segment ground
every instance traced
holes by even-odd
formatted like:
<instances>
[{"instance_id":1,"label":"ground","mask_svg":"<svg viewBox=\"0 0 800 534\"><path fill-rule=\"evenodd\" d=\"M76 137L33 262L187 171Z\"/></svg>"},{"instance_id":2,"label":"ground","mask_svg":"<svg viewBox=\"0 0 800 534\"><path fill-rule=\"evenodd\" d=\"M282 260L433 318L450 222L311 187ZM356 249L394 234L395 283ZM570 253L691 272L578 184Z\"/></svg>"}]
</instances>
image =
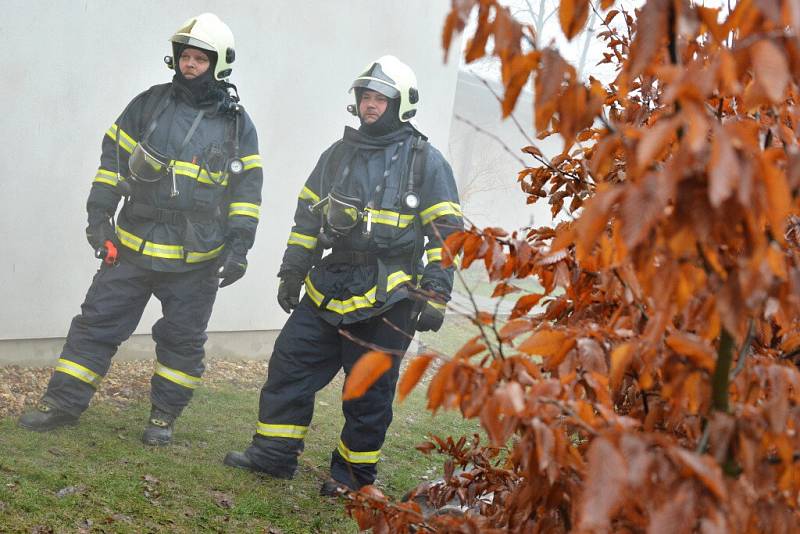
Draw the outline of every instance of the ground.
<instances>
[{"instance_id":1,"label":"ground","mask_svg":"<svg viewBox=\"0 0 800 534\"><path fill-rule=\"evenodd\" d=\"M315 413L297 475L291 482L271 479L224 467L220 461L228 450L243 450L251 438L256 423L258 392L266 374L266 361L225 361L209 359L203 385L176 425L175 444L164 448L145 448L139 440L149 408L148 393L153 361L115 362L78 426L40 435L16 428L15 417L40 397L53 369L0 368L0 532L264 532L273 534L303 532L347 533L358 531L354 522L346 516L341 500L318 497L319 484L326 478L331 449L335 447L342 422L340 407L341 375L317 396ZM387 494L398 498L419 482L441 476L441 458L423 456L413 448L429 435L469 435L477 431L477 425L451 413L432 415L425 410L425 382L404 403L395 403L395 416L382 452L377 485ZM423 346L447 351L471 335L465 319L451 316L440 334L423 336Z\"/></svg>"}]
</instances>

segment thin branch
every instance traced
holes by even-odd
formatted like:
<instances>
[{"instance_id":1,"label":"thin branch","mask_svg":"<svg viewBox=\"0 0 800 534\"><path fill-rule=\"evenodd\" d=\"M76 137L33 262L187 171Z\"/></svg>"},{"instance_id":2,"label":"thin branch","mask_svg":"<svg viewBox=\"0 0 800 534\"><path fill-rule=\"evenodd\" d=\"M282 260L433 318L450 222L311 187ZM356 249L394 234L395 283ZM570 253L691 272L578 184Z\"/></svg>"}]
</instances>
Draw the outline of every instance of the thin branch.
<instances>
[{"instance_id":1,"label":"thin branch","mask_svg":"<svg viewBox=\"0 0 800 534\"><path fill-rule=\"evenodd\" d=\"M493 139L521 165L524 167L528 166L526 162L512 151L497 135L491 133L470 121L470 120L456 113L454 118L468 125L480 133L485 135Z\"/></svg>"},{"instance_id":2,"label":"thin branch","mask_svg":"<svg viewBox=\"0 0 800 534\"><path fill-rule=\"evenodd\" d=\"M728 392L730 372L734 345L733 344L733 338L727 330L723 329L721 335L717 355L717 361L712 380L712 406L714 410L726 413L729 412L729 405Z\"/></svg>"},{"instance_id":3,"label":"thin branch","mask_svg":"<svg viewBox=\"0 0 800 534\"><path fill-rule=\"evenodd\" d=\"M755 333L755 327L754 320L751 318L749 322L748 331L745 340L739 350L736 368L733 371L730 376L730 381L733 381L744 368L746 357L749 352Z\"/></svg>"}]
</instances>

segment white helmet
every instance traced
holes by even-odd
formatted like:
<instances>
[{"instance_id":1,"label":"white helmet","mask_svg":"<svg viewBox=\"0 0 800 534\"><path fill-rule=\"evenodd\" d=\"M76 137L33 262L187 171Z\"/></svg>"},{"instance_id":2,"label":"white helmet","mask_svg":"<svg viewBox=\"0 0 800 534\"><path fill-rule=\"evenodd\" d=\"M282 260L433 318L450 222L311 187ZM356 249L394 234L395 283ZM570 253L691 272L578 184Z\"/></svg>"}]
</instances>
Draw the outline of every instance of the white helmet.
<instances>
[{"instance_id":1,"label":"white helmet","mask_svg":"<svg viewBox=\"0 0 800 534\"><path fill-rule=\"evenodd\" d=\"M392 55L385 55L370 63L351 85L350 92L357 88L369 89L380 93L391 99L400 97L400 102L398 114L400 121L406 122L415 116L418 107L419 97L416 76L410 67Z\"/></svg>"},{"instance_id":2,"label":"white helmet","mask_svg":"<svg viewBox=\"0 0 800 534\"><path fill-rule=\"evenodd\" d=\"M213 73L216 80L221 80L229 77L232 71L231 64L235 61L234 38L229 27L214 14L210 13L204 13L187 20L174 34L170 39L173 44L173 51L172 66L178 64L177 50L179 45L186 45L205 50L215 52L217 56L215 68Z\"/></svg>"}]
</instances>

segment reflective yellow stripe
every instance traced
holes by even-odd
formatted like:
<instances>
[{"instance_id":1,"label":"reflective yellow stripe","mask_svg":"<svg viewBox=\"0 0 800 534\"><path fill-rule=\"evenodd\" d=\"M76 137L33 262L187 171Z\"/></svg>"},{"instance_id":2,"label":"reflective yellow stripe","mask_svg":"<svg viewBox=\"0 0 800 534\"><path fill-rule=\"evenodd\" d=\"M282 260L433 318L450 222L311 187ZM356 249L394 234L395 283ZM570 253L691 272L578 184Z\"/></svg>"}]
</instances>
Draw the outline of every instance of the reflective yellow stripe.
<instances>
[{"instance_id":1,"label":"reflective yellow stripe","mask_svg":"<svg viewBox=\"0 0 800 534\"><path fill-rule=\"evenodd\" d=\"M349 463L362 464L373 464L379 462L380 450L373 451L355 452L346 447L340 439L337 449L340 455Z\"/></svg>"},{"instance_id":2,"label":"reflective yellow stripe","mask_svg":"<svg viewBox=\"0 0 800 534\"><path fill-rule=\"evenodd\" d=\"M457 203L446 201L434 205L422 211L420 215L423 224L427 224L437 218L449 215L461 216L461 208Z\"/></svg>"},{"instance_id":3,"label":"reflective yellow stripe","mask_svg":"<svg viewBox=\"0 0 800 534\"><path fill-rule=\"evenodd\" d=\"M377 286L375 286L363 295L355 295L345 300L331 299L327 304L325 309L343 315L360 309L373 307L376 301ZM398 271L387 276L387 291L390 291L399 285L412 279L412 276L402 271ZM315 304L319 307L325 299L325 296L313 286L309 275L305 280L305 286L306 292Z\"/></svg>"},{"instance_id":4,"label":"reflective yellow stripe","mask_svg":"<svg viewBox=\"0 0 800 534\"><path fill-rule=\"evenodd\" d=\"M428 262L440 262L442 259L442 250L444 250L440 247L436 248L430 249L426 251L426 257Z\"/></svg>"},{"instance_id":5,"label":"reflective yellow stripe","mask_svg":"<svg viewBox=\"0 0 800 534\"><path fill-rule=\"evenodd\" d=\"M400 228L405 228L413 222L414 216L413 214L401 214L398 212L387 210L381 210L367 209L366 211L372 213L372 222L378 224L382 224L399 227Z\"/></svg>"},{"instance_id":6,"label":"reflective yellow stripe","mask_svg":"<svg viewBox=\"0 0 800 534\"><path fill-rule=\"evenodd\" d=\"M179 245L167 245L150 242L146 242L140 253L144 255L160 258L171 259L183 259L184 255L183 247Z\"/></svg>"},{"instance_id":7,"label":"reflective yellow stripe","mask_svg":"<svg viewBox=\"0 0 800 534\"><path fill-rule=\"evenodd\" d=\"M132 153L133 150L138 143L129 135L115 123L105 133L110 137L112 141L116 142L117 131L119 131L119 141L120 147L127 151L128 153Z\"/></svg>"},{"instance_id":8,"label":"reflective yellow stripe","mask_svg":"<svg viewBox=\"0 0 800 534\"><path fill-rule=\"evenodd\" d=\"M237 215L248 216L259 220L260 214L260 206L256 204L250 203L240 202L230 203L229 210L229 217Z\"/></svg>"},{"instance_id":9,"label":"reflective yellow stripe","mask_svg":"<svg viewBox=\"0 0 800 534\"><path fill-rule=\"evenodd\" d=\"M210 176L207 171L201 168L199 165L189 162L177 160L171 160L170 164L174 169L175 174L185 176L196 180L201 183L219 186L226 186L228 183L228 177L227 173L219 172L212 172Z\"/></svg>"},{"instance_id":10,"label":"reflective yellow stripe","mask_svg":"<svg viewBox=\"0 0 800 534\"><path fill-rule=\"evenodd\" d=\"M99 168L94 178L93 182L107 184L116 187L118 180L117 174L102 168Z\"/></svg>"},{"instance_id":11,"label":"reflective yellow stripe","mask_svg":"<svg viewBox=\"0 0 800 534\"><path fill-rule=\"evenodd\" d=\"M154 374L189 389L196 389L202 382L201 378L192 376L177 370L169 368L157 361Z\"/></svg>"},{"instance_id":12,"label":"reflective yellow stripe","mask_svg":"<svg viewBox=\"0 0 800 534\"><path fill-rule=\"evenodd\" d=\"M304 186L299 195L298 198L302 200L309 200L315 203L319 201L320 197L310 189L308 187Z\"/></svg>"},{"instance_id":13,"label":"reflective yellow stripe","mask_svg":"<svg viewBox=\"0 0 800 534\"><path fill-rule=\"evenodd\" d=\"M81 365L63 358L59 358L55 371L67 374L90 385L96 389L103 378L100 375Z\"/></svg>"},{"instance_id":14,"label":"reflective yellow stripe","mask_svg":"<svg viewBox=\"0 0 800 534\"><path fill-rule=\"evenodd\" d=\"M428 303L430 305L435 309L443 313L445 312L446 308L446 304L441 303L429 300Z\"/></svg>"},{"instance_id":15,"label":"reflective yellow stripe","mask_svg":"<svg viewBox=\"0 0 800 534\"><path fill-rule=\"evenodd\" d=\"M224 244L218 247L207 252L189 252L186 256L186 263L198 263L210 260L218 257L224 248Z\"/></svg>"},{"instance_id":16,"label":"reflective yellow stripe","mask_svg":"<svg viewBox=\"0 0 800 534\"><path fill-rule=\"evenodd\" d=\"M315 237L302 234L295 232L291 232L290 237L287 243L289 245L298 245L308 249L312 250L316 247L317 243L317 238Z\"/></svg>"},{"instance_id":17,"label":"reflective yellow stripe","mask_svg":"<svg viewBox=\"0 0 800 534\"><path fill-rule=\"evenodd\" d=\"M306 435L308 428L307 426L271 424L269 424L258 422L257 429L257 433L263 436L270 437L279 437L299 439L303 439Z\"/></svg>"},{"instance_id":18,"label":"reflective yellow stripe","mask_svg":"<svg viewBox=\"0 0 800 534\"><path fill-rule=\"evenodd\" d=\"M243 170L249 170L255 168L262 168L262 160L259 154L251 155L242 158L242 163L243 161L244 166Z\"/></svg>"},{"instance_id":19,"label":"reflective yellow stripe","mask_svg":"<svg viewBox=\"0 0 800 534\"><path fill-rule=\"evenodd\" d=\"M116 232L121 244L126 247L147 256L168 259L183 260L185 252L183 246L179 245L168 245L146 242L141 238L117 226ZM207 252L187 252L186 259L186 263L198 263L212 259L219 256L225 245L220 246Z\"/></svg>"}]
</instances>

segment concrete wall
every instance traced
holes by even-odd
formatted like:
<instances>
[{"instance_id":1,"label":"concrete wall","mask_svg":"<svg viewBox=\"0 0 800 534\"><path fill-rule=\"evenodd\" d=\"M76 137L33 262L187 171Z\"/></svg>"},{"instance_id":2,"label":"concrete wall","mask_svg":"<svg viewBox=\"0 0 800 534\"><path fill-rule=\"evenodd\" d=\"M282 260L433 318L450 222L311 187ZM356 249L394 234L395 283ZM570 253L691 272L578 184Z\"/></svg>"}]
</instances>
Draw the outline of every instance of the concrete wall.
<instances>
[{"instance_id":1,"label":"concrete wall","mask_svg":"<svg viewBox=\"0 0 800 534\"><path fill-rule=\"evenodd\" d=\"M365 0L175 1L116 2L95 0L1 0L0 30L3 114L0 124L0 227L4 236L0 257L0 363L41 356L52 361L72 316L76 314L97 264L84 237L85 200L98 164L101 136L136 93L172 77L160 59L171 51L167 38L188 17L208 10L217 13L235 33L237 58L231 80L238 85L243 102L258 128L265 176L261 222L246 278L219 293L209 330L215 332L250 331L259 341L242 343L236 354L262 356L271 334L262 333L280 328L287 317L275 303L278 267L289 230L298 191L322 151L340 135L344 125L357 123L344 109L352 97L346 92L354 76L372 59L390 52L416 69L422 101L417 125L446 153L456 81L457 61L443 66L440 44L441 26L450 2L443 0L405 0L401 3ZM136 333L147 334L161 309L152 301ZM211 336L224 346L230 336Z\"/></svg>"},{"instance_id":2,"label":"concrete wall","mask_svg":"<svg viewBox=\"0 0 800 534\"><path fill-rule=\"evenodd\" d=\"M459 74L449 143L452 165L457 178L463 211L467 219L479 227L498 226L510 231L531 225L538 226L550 224L552 220L546 198L532 205L526 205L526 195L522 193L517 180L517 173L524 167L509 151L523 160L528 166L540 166L533 158L520 151L530 143L526 136L533 139L537 147L550 158L562 151L562 143L559 136L551 136L543 140L536 140L533 125L533 113L532 92L525 90L519 96L514 115L526 135L522 134L511 118L503 120L500 105L493 93L503 95L503 88L499 83L489 82L491 90L473 74L462 70Z\"/></svg>"}]
</instances>

